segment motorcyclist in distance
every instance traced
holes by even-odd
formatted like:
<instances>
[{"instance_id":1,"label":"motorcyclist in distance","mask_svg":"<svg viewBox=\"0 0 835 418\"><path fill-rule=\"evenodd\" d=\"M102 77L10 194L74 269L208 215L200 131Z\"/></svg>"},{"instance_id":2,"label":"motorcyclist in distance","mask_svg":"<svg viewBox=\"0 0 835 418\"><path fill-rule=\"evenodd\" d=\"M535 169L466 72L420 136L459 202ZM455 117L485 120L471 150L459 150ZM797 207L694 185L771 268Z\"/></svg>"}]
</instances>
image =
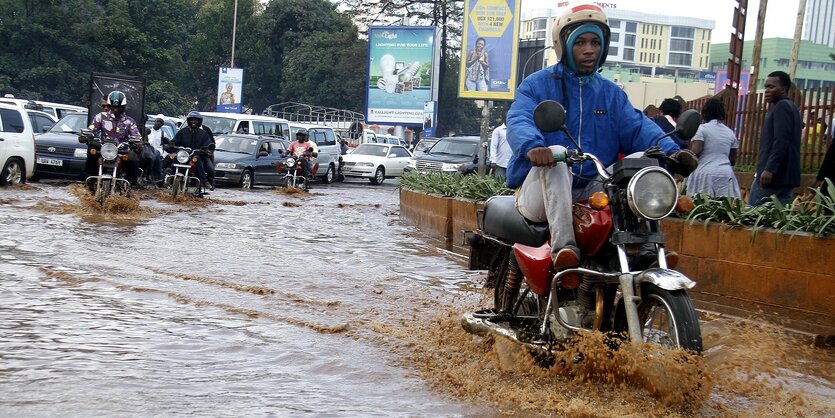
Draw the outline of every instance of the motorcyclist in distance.
<instances>
[{"instance_id":1,"label":"motorcyclist in distance","mask_svg":"<svg viewBox=\"0 0 835 418\"><path fill-rule=\"evenodd\" d=\"M525 218L534 222L548 222L551 235L552 261L557 271L579 265L582 256L576 242L573 227L572 202L589 198L593 192L602 190L601 183L595 180L598 174L592 162L574 165L570 168L564 163L555 163L553 146L558 151L576 147L564 132L543 132L534 123L534 109L543 100L554 100L561 103L566 111L565 127L582 147L583 151L596 155L606 167L615 163L620 152L626 155L647 151L664 132L641 112L633 107L622 89L598 73L608 54L610 38L610 28L602 8L591 3L569 6L552 26L555 52L559 60L557 64L532 74L521 83L507 117L507 139L513 151L507 172L507 187L516 189L516 207ZM678 157L692 171L698 161L694 154L683 155L674 141L667 136L658 144L665 154ZM674 261L668 257L668 265L673 268Z\"/></svg>"},{"instance_id":2,"label":"motorcyclist in distance","mask_svg":"<svg viewBox=\"0 0 835 418\"><path fill-rule=\"evenodd\" d=\"M140 138L140 132L134 119L124 113L127 105L126 95L120 91L112 91L105 97L108 108L97 114L88 128L95 134L100 134L101 138L114 140L119 144L123 144L131 138ZM138 172L139 156L133 148L128 152L128 158L124 167L126 178L132 185L136 185ZM100 149L100 145L88 144L88 149L85 170L90 176L98 176L99 154L88 152L92 148ZM87 137L79 136L79 142L87 143Z\"/></svg>"},{"instance_id":3,"label":"motorcyclist in distance","mask_svg":"<svg viewBox=\"0 0 835 418\"><path fill-rule=\"evenodd\" d=\"M305 178L309 178L311 173L310 168L310 158L319 156L315 150L315 146L309 141L309 135L307 129L300 129L296 134L296 141L292 142L288 148L288 152L301 160L302 169L302 173Z\"/></svg>"},{"instance_id":4,"label":"motorcyclist in distance","mask_svg":"<svg viewBox=\"0 0 835 418\"><path fill-rule=\"evenodd\" d=\"M186 126L180 129L169 143L167 152L175 152L180 148L188 148L198 151L193 154L197 159L195 166L198 178L204 188L213 190L212 186L207 180L207 175L205 163L211 150L212 140L209 134L201 127L203 118L199 112L195 111L191 111L186 118Z\"/></svg>"}]
</instances>

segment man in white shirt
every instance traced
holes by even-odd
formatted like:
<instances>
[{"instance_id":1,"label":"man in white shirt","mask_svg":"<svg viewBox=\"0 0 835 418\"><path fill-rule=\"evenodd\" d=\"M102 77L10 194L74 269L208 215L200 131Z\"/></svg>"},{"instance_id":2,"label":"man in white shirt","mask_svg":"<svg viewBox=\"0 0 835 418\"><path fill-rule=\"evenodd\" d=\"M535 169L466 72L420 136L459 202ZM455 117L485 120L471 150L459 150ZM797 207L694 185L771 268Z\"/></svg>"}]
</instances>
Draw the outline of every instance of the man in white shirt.
<instances>
[{"instance_id":1,"label":"man in white shirt","mask_svg":"<svg viewBox=\"0 0 835 418\"><path fill-rule=\"evenodd\" d=\"M162 128L164 121L161 117L157 117L152 128L148 134L148 143L154 148L154 160L152 172L154 177L157 179L162 179L162 172L161 168L162 160L162 151L163 153L162 145L164 134Z\"/></svg>"},{"instance_id":2,"label":"man in white shirt","mask_svg":"<svg viewBox=\"0 0 835 418\"><path fill-rule=\"evenodd\" d=\"M492 174L496 177L505 178L508 164L512 154L512 150L506 138L507 128L504 122L504 118L500 117L501 124L495 128L492 134L490 144L490 154Z\"/></svg>"}]
</instances>

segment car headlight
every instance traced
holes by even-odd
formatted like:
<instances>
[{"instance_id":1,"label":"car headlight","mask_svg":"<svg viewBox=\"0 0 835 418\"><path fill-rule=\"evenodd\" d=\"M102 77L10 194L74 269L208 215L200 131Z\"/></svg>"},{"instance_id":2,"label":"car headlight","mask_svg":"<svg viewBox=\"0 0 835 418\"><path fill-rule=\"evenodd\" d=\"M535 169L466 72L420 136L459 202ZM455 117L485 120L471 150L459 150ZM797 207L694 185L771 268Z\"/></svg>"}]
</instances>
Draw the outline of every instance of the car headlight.
<instances>
[{"instance_id":1,"label":"car headlight","mask_svg":"<svg viewBox=\"0 0 835 418\"><path fill-rule=\"evenodd\" d=\"M672 176L666 171L659 167L648 167L639 171L630 179L627 189L627 199L630 209L639 217L652 220L662 219L671 213L675 206L678 194L677 186Z\"/></svg>"},{"instance_id":2,"label":"car headlight","mask_svg":"<svg viewBox=\"0 0 835 418\"><path fill-rule=\"evenodd\" d=\"M442 166L442 171L458 171L462 166L463 168L464 164L458 164L444 163Z\"/></svg>"},{"instance_id":3,"label":"car headlight","mask_svg":"<svg viewBox=\"0 0 835 418\"><path fill-rule=\"evenodd\" d=\"M216 166L216 168L223 169L235 169L236 167L236 163L217 163Z\"/></svg>"},{"instance_id":4,"label":"car headlight","mask_svg":"<svg viewBox=\"0 0 835 418\"><path fill-rule=\"evenodd\" d=\"M413 159L412 159L408 161L407 166L407 167L412 168L416 168L416 161Z\"/></svg>"},{"instance_id":5,"label":"car headlight","mask_svg":"<svg viewBox=\"0 0 835 418\"><path fill-rule=\"evenodd\" d=\"M177 157L176 155L177 161L181 164L186 164L189 160L190 155L187 151L181 150L177 152Z\"/></svg>"},{"instance_id":6,"label":"car headlight","mask_svg":"<svg viewBox=\"0 0 835 418\"><path fill-rule=\"evenodd\" d=\"M117 157L118 153L118 149L116 145L111 143L106 143L101 146L100 152L103 158L108 161L113 160Z\"/></svg>"},{"instance_id":7,"label":"car headlight","mask_svg":"<svg viewBox=\"0 0 835 418\"><path fill-rule=\"evenodd\" d=\"M375 165L373 163L369 162L359 162L355 165L357 166L372 167Z\"/></svg>"},{"instance_id":8,"label":"car headlight","mask_svg":"<svg viewBox=\"0 0 835 418\"><path fill-rule=\"evenodd\" d=\"M79 158L85 158L87 154L87 149L83 148L76 148L74 151L74 157Z\"/></svg>"}]
</instances>

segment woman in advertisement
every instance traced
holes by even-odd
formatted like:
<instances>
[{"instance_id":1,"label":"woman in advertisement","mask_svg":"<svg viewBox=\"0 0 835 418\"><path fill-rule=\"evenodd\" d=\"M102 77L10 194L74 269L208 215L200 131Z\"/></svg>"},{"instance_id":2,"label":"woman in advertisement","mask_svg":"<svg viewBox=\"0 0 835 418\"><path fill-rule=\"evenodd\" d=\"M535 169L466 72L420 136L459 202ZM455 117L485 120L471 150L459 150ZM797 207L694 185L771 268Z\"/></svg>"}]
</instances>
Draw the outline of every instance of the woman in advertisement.
<instances>
[{"instance_id":1,"label":"woman in advertisement","mask_svg":"<svg viewBox=\"0 0 835 418\"><path fill-rule=\"evenodd\" d=\"M225 87L226 91L220 95L219 104L224 105L229 105L236 104L235 97L233 90L233 83L227 83Z\"/></svg>"},{"instance_id":2,"label":"woman in advertisement","mask_svg":"<svg viewBox=\"0 0 835 418\"><path fill-rule=\"evenodd\" d=\"M489 71L489 63L488 54L486 50L486 40L482 37L478 37L475 43L475 50L473 50L467 55L466 68L466 78L465 82L466 90L471 91L488 91Z\"/></svg>"}]
</instances>

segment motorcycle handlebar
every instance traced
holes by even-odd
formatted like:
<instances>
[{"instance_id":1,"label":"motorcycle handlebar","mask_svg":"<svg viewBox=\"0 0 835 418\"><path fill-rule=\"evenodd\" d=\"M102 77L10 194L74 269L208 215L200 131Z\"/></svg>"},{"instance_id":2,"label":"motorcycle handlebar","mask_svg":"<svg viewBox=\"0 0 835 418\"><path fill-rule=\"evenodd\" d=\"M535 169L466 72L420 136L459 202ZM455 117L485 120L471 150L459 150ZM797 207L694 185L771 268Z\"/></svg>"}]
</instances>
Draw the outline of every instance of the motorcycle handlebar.
<instances>
[{"instance_id":1,"label":"motorcycle handlebar","mask_svg":"<svg viewBox=\"0 0 835 418\"><path fill-rule=\"evenodd\" d=\"M598 173L602 178L607 179L611 176L597 157L589 153L584 153L578 150L572 149L566 149L561 151L555 150L553 152L555 162L563 162L570 166L576 163L582 163L586 161L591 161L593 162Z\"/></svg>"}]
</instances>

